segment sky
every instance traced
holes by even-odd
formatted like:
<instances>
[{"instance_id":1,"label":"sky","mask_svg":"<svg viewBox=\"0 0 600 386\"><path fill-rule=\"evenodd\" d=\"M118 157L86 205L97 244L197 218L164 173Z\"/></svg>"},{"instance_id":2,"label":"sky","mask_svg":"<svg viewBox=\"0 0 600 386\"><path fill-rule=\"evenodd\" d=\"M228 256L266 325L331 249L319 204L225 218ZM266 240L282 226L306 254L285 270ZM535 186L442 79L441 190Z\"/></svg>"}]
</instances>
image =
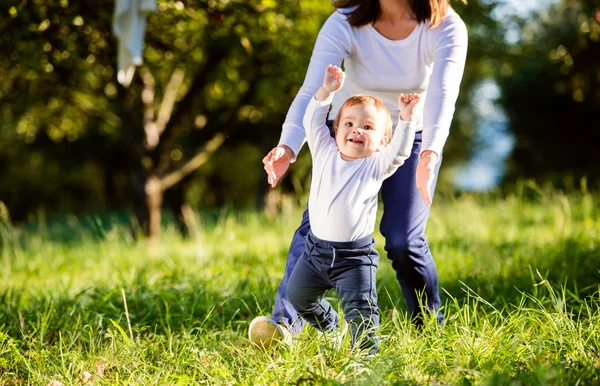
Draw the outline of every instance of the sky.
<instances>
[{"instance_id":1,"label":"sky","mask_svg":"<svg viewBox=\"0 0 600 386\"><path fill-rule=\"evenodd\" d=\"M512 13L516 13L521 15L525 15L534 10L540 9L546 7L551 4L556 2L556 0L505 0L506 4L507 12Z\"/></svg>"}]
</instances>

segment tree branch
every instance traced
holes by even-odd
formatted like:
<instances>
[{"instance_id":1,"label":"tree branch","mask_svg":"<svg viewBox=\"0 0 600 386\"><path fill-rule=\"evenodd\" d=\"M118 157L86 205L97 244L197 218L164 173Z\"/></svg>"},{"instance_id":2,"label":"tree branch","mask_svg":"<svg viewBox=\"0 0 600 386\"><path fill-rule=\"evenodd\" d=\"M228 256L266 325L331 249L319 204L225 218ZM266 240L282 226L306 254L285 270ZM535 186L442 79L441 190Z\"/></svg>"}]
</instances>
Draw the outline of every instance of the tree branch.
<instances>
[{"instance_id":1,"label":"tree branch","mask_svg":"<svg viewBox=\"0 0 600 386\"><path fill-rule=\"evenodd\" d=\"M168 174L161 179L161 187L164 191L168 189L196 170L210 159L210 158L223 143L232 130L236 123L238 114L242 106L248 103L256 94L258 88L257 85L259 81L258 77L253 77L246 92L238 102L225 123L220 126L221 130L213 135L213 137L188 161L178 169Z\"/></svg>"},{"instance_id":2,"label":"tree branch","mask_svg":"<svg viewBox=\"0 0 600 386\"><path fill-rule=\"evenodd\" d=\"M185 71L181 69L176 69L173 73L166 88L156 122L156 127L159 137L164 132L165 128L171 117L176 100L177 93L185 77Z\"/></svg>"},{"instance_id":3,"label":"tree branch","mask_svg":"<svg viewBox=\"0 0 600 386\"><path fill-rule=\"evenodd\" d=\"M161 187L163 191L168 189L182 180L182 179L196 170L210 159L210 158L223 143L226 137L224 133L220 132L215 134L211 140L207 142L203 148L180 168L177 170L172 172L161 179Z\"/></svg>"},{"instance_id":4,"label":"tree branch","mask_svg":"<svg viewBox=\"0 0 600 386\"><path fill-rule=\"evenodd\" d=\"M211 69L219 68L219 64L227 55L227 51L223 46L220 41L214 41L207 48L207 56L209 59L205 62L203 67L198 70L186 94L177 104L163 131L159 145L159 152L163 154L163 149L168 148L170 140L176 131L177 126L180 122L183 116L191 110L193 106L193 102L198 90L202 90L206 84L211 73Z\"/></svg>"},{"instance_id":5,"label":"tree branch","mask_svg":"<svg viewBox=\"0 0 600 386\"><path fill-rule=\"evenodd\" d=\"M139 69L143 85L143 89L141 95L141 99L144 106L143 124L145 135L145 147L149 150L156 148L159 142L159 135L156 123L154 120L154 110L155 88L155 79L149 70L145 66Z\"/></svg>"}]
</instances>

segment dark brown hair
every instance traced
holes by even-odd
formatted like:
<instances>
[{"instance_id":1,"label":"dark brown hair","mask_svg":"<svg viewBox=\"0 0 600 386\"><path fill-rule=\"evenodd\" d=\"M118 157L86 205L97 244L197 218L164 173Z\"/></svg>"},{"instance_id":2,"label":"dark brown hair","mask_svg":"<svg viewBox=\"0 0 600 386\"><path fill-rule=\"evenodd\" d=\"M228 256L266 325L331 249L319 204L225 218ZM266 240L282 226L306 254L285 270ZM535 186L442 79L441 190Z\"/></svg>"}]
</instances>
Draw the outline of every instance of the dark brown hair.
<instances>
[{"instance_id":1,"label":"dark brown hair","mask_svg":"<svg viewBox=\"0 0 600 386\"><path fill-rule=\"evenodd\" d=\"M358 28L368 24L374 23L380 15L381 12L379 0L331 0L332 4L337 8L351 8L356 7L353 11L347 14L348 18L347 20L351 26ZM422 23L429 19L431 28L437 27L445 16L449 5L448 0L409 0L410 5L417 18L417 23ZM460 0L465 4L467 0Z\"/></svg>"},{"instance_id":2,"label":"dark brown hair","mask_svg":"<svg viewBox=\"0 0 600 386\"><path fill-rule=\"evenodd\" d=\"M373 105L379 114L384 114L386 117L384 131L383 130L384 135L388 137L388 142L392 135L392 121L391 116L389 111L382 101L376 97L370 95L362 94L357 94L347 99L344 103L340 108L337 114L333 124L333 128L336 135L341 115L341 114L345 108L360 104L364 106L369 105Z\"/></svg>"}]
</instances>

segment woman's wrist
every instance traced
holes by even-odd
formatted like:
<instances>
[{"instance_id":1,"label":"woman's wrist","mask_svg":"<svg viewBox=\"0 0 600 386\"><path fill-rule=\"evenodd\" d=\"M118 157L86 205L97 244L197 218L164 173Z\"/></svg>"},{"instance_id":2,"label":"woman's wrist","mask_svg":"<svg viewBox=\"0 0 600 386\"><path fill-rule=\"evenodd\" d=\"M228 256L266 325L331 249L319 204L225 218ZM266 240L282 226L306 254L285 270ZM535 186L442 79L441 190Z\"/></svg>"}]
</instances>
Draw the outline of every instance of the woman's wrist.
<instances>
[{"instance_id":1,"label":"woman's wrist","mask_svg":"<svg viewBox=\"0 0 600 386\"><path fill-rule=\"evenodd\" d=\"M420 155L419 160L422 161L429 161L435 163L436 163L439 157L437 153L435 151L431 150L424 150Z\"/></svg>"},{"instance_id":2,"label":"woman's wrist","mask_svg":"<svg viewBox=\"0 0 600 386\"><path fill-rule=\"evenodd\" d=\"M284 150L286 157L288 157L290 159L294 159L295 155L294 151L287 145L283 144L280 144L278 147L282 148Z\"/></svg>"}]
</instances>

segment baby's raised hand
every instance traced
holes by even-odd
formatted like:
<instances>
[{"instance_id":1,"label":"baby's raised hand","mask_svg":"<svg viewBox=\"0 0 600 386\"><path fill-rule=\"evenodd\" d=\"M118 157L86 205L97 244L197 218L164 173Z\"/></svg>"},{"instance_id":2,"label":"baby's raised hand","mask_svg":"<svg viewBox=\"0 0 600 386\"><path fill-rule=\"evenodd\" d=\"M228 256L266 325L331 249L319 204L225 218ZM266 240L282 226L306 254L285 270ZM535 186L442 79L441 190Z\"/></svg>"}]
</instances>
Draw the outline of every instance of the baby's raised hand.
<instances>
[{"instance_id":1,"label":"baby's raised hand","mask_svg":"<svg viewBox=\"0 0 600 386\"><path fill-rule=\"evenodd\" d=\"M414 121L414 112L415 108L420 101L420 97L418 93L403 94L401 93L398 99L398 101L400 112L400 119L404 121Z\"/></svg>"},{"instance_id":2,"label":"baby's raised hand","mask_svg":"<svg viewBox=\"0 0 600 386\"><path fill-rule=\"evenodd\" d=\"M345 74L339 67L329 64L326 69L323 81L323 88L328 92L333 93L338 91L342 86L345 78Z\"/></svg>"}]
</instances>

